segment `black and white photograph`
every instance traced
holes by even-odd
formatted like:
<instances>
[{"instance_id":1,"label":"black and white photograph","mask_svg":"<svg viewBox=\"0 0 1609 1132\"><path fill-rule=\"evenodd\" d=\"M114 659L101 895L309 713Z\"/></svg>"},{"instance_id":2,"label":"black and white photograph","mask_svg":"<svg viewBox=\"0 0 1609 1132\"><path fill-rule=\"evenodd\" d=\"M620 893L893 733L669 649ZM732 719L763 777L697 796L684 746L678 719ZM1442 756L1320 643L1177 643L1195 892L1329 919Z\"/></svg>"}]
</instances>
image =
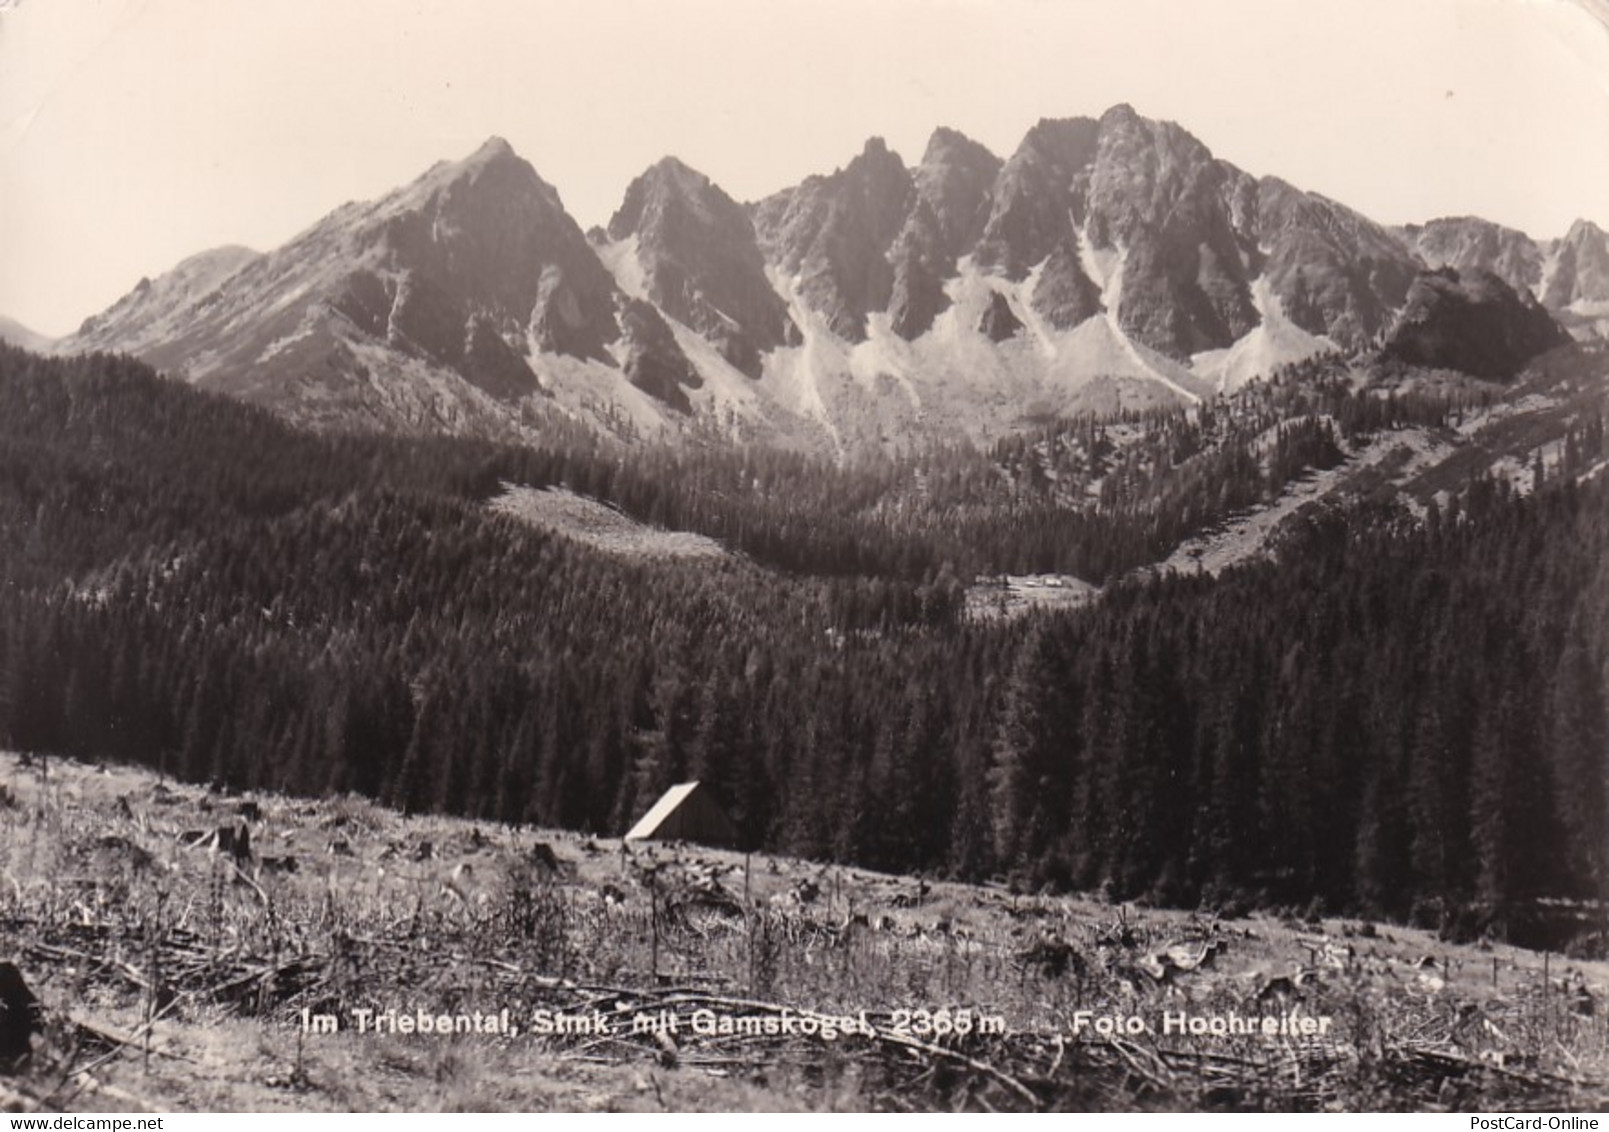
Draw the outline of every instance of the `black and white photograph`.
<instances>
[{"instance_id":1,"label":"black and white photograph","mask_svg":"<svg viewBox=\"0 0 1609 1132\"><path fill-rule=\"evenodd\" d=\"M1609 13L1606 0L167 0L0 0L0 1110L10 1118L206 1113L787 1112L1367 1113L1540 1114L1583 1132L1609 1107Z\"/></svg>"}]
</instances>

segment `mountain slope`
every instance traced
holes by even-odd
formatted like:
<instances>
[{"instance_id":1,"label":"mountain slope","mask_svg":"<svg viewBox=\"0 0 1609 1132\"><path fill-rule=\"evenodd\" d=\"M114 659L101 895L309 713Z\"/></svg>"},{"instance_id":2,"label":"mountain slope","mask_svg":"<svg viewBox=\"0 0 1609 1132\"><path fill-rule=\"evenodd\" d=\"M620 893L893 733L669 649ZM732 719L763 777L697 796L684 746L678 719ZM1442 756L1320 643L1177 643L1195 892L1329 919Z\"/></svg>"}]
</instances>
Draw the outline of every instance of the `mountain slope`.
<instances>
[{"instance_id":1,"label":"mountain slope","mask_svg":"<svg viewBox=\"0 0 1609 1132\"><path fill-rule=\"evenodd\" d=\"M1254 233L1266 256L1263 269L1290 318L1309 333L1322 334L1351 348L1363 345L1389 321L1393 311L1401 305L1420 266L1404 246L1385 229L1341 205L1317 195L1305 193L1276 178L1264 178L1257 183Z\"/></svg>"},{"instance_id":2,"label":"mountain slope","mask_svg":"<svg viewBox=\"0 0 1609 1132\"><path fill-rule=\"evenodd\" d=\"M552 189L502 141L495 138L462 162L438 164L413 183L374 203L345 205L283 247L260 257L234 249L191 260L90 321L61 349L124 348L201 386L264 402L294 419L317 424L366 424L410 430L510 431L508 415L497 406L536 393L539 381L522 360L527 339L541 352L608 361L607 348L620 337L614 286Z\"/></svg>"},{"instance_id":3,"label":"mountain slope","mask_svg":"<svg viewBox=\"0 0 1609 1132\"><path fill-rule=\"evenodd\" d=\"M11 318L0 316L0 342L6 342L25 349L41 352L49 351L55 340L34 331Z\"/></svg>"},{"instance_id":4,"label":"mountain slope","mask_svg":"<svg viewBox=\"0 0 1609 1132\"><path fill-rule=\"evenodd\" d=\"M203 316L206 309L222 297L219 288L230 277L260 257L260 253L241 246L226 246L202 252L188 258L155 279L142 278L130 293L103 312L86 319L76 333L63 341L63 347L75 350L116 349L140 354L185 333L191 320Z\"/></svg>"}]
</instances>

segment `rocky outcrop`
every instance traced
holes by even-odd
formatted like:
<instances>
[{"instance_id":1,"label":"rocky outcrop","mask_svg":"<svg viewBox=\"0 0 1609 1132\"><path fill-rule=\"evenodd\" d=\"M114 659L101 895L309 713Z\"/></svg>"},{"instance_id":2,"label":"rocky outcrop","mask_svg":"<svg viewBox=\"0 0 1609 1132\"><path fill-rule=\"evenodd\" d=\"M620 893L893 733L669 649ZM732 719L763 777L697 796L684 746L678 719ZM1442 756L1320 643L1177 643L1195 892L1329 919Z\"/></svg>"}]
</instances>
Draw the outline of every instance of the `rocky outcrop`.
<instances>
[{"instance_id":1,"label":"rocky outcrop","mask_svg":"<svg viewBox=\"0 0 1609 1132\"><path fill-rule=\"evenodd\" d=\"M1227 346L1259 321L1249 295L1247 253L1230 224L1223 191L1228 172L1201 143L1175 124L1143 119L1128 106L1120 105L1103 114L1088 193L1087 235L1093 246L1124 251L1123 293L1116 314L1120 324L1135 340L1180 360L1198 351Z\"/></svg>"},{"instance_id":2,"label":"rocky outcrop","mask_svg":"<svg viewBox=\"0 0 1609 1132\"><path fill-rule=\"evenodd\" d=\"M1024 326L1013 312L1005 296L998 292L994 292L979 322L978 330L994 342L1000 343L1017 334Z\"/></svg>"},{"instance_id":3,"label":"rocky outcrop","mask_svg":"<svg viewBox=\"0 0 1609 1132\"><path fill-rule=\"evenodd\" d=\"M1518 293L1496 274L1476 269L1464 272L1446 268L1421 274L1411 286L1404 307L1389 331L1383 355L1412 365L1451 369L1487 379L1506 380L1516 375L1531 358L1569 340L1567 335L1530 293Z\"/></svg>"},{"instance_id":4,"label":"rocky outcrop","mask_svg":"<svg viewBox=\"0 0 1609 1132\"><path fill-rule=\"evenodd\" d=\"M628 349L624 373L633 385L683 414L691 413L692 405L686 391L701 387L702 380L677 343L670 327L654 306L639 299L626 299L620 316Z\"/></svg>"},{"instance_id":5,"label":"rocky outcrop","mask_svg":"<svg viewBox=\"0 0 1609 1132\"><path fill-rule=\"evenodd\" d=\"M363 319L364 328L397 349L421 356L460 373L472 384L496 398L512 401L539 388L534 375L520 356L499 334L499 317L482 309L466 315L462 304L429 280L409 274L385 280L366 272L352 280L352 286L342 292L342 300ZM370 302L361 301L366 293Z\"/></svg>"},{"instance_id":6,"label":"rocky outcrop","mask_svg":"<svg viewBox=\"0 0 1609 1132\"><path fill-rule=\"evenodd\" d=\"M932 218L936 253L950 263L973 247L981 236L989 218L992 189L1002 166L1001 159L980 144L952 129L939 127L931 136L920 164L914 172L915 196L925 204Z\"/></svg>"},{"instance_id":7,"label":"rocky outcrop","mask_svg":"<svg viewBox=\"0 0 1609 1132\"><path fill-rule=\"evenodd\" d=\"M941 128L932 135L920 166L915 170L913 203L890 257L894 272L889 308L891 328L903 338L912 340L930 328L934 319L950 304L942 283L956 273L956 260L977 241L987 220L991 187L1002 162L982 146L954 130Z\"/></svg>"},{"instance_id":8,"label":"rocky outcrop","mask_svg":"<svg viewBox=\"0 0 1609 1132\"><path fill-rule=\"evenodd\" d=\"M1609 303L1609 235L1591 221L1577 220L1553 250L1552 268L1541 299L1547 307L1562 309L1578 303Z\"/></svg>"},{"instance_id":9,"label":"rocky outcrop","mask_svg":"<svg viewBox=\"0 0 1609 1132\"><path fill-rule=\"evenodd\" d=\"M609 225L608 237L615 241L633 238L648 298L669 316L694 329L711 342L730 363L750 377L759 377L764 352L798 340L798 333L780 297L770 287L753 225L746 211L706 177L673 158L665 158L633 181Z\"/></svg>"},{"instance_id":10,"label":"rocky outcrop","mask_svg":"<svg viewBox=\"0 0 1609 1132\"><path fill-rule=\"evenodd\" d=\"M833 333L852 343L866 339L866 315L889 308L895 273L888 254L904 225L914 184L910 173L879 137L867 141L862 153L845 167L827 176L814 176L757 204L754 214L755 227L767 259L789 275L797 276L799 294L812 309L822 314Z\"/></svg>"},{"instance_id":11,"label":"rocky outcrop","mask_svg":"<svg viewBox=\"0 0 1609 1132\"><path fill-rule=\"evenodd\" d=\"M892 252L893 280L888 308L892 330L907 341L915 339L930 328L934 320L950 303L943 286L945 278L954 273L954 259L945 254L942 227L927 200L919 198Z\"/></svg>"},{"instance_id":12,"label":"rocky outcrop","mask_svg":"<svg viewBox=\"0 0 1609 1132\"><path fill-rule=\"evenodd\" d=\"M606 345L619 335L614 316L614 284L577 225L564 209L557 192L501 139L494 138L432 185L429 175L374 224L386 248L385 263L448 298L465 320L476 311L491 317L501 329L514 334L528 330L543 350L583 358L607 358Z\"/></svg>"},{"instance_id":13,"label":"rocky outcrop","mask_svg":"<svg viewBox=\"0 0 1609 1132\"><path fill-rule=\"evenodd\" d=\"M1090 118L1042 120L1029 131L1014 154L1002 165L991 194L991 211L974 255L979 264L999 271L1010 279L1020 280L1067 238L1071 225L1082 221L1088 168L1097 149L1099 125Z\"/></svg>"},{"instance_id":14,"label":"rocky outcrop","mask_svg":"<svg viewBox=\"0 0 1609 1132\"><path fill-rule=\"evenodd\" d=\"M1070 329L1103 310L1099 289L1083 270L1074 242L1069 239L1059 244L1046 261L1032 292L1030 302L1050 326L1059 329Z\"/></svg>"},{"instance_id":15,"label":"rocky outcrop","mask_svg":"<svg viewBox=\"0 0 1609 1132\"><path fill-rule=\"evenodd\" d=\"M1029 133L996 179L991 214L976 252L978 263L1020 280L1037 264L1046 264L1032 301L1054 326L1073 326L1099 309L1099 289L1080 263L1079 240L1122 259L1123 285L1116 316L1121 327L1137 341L1180 360L1197 351L1228 345L1258 322L1248 287L1256 246L1235 229L1226 186L1234 172L1179 126L1141 118L1131 107L1121 104L1095 120L1040 121Z\"/></svg>"}]
</instances>

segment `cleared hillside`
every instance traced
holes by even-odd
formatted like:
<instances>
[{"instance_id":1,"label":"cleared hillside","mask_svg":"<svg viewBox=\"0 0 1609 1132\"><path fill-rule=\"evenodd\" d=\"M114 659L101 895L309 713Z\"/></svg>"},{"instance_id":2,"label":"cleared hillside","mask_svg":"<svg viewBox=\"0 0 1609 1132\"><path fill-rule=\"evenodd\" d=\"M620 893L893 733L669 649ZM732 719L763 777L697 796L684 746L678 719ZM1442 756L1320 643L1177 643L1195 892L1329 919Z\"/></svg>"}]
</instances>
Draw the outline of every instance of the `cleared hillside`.
<instances>
[{"instance_id":1,"label":"cleared hillside","mask_svg":"<svg viewBox=\"0 0 1609 1132\"><path fill-rule=\"evenodd\" d=\"M1449 946L1423 932L1332 918L1213 917L978 887L687 846L623 846L617 840L432 817L407 818L352 797L315 803L272 795L234 796L160 781L149 771L0 755L0 949L15 957L44 1007L44 1032L20 1073L0 1079L0 1100L10 1110L650 1110L1250 1109L1583 1110L1609 1104L1609 1044L1596 1010L1609 992L1609 966L1493 945ZM252 851L235 856L187 839L245 826Z\"/></svg>"}]
</instances>

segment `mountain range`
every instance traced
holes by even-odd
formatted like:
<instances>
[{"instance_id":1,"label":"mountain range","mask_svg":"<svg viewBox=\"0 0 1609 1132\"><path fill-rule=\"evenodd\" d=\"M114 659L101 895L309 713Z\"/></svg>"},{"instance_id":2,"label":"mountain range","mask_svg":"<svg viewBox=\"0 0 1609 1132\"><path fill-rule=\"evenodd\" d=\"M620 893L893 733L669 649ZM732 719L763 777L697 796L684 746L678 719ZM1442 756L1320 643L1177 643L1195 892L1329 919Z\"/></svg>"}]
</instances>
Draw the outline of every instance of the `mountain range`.
<instances>
[{"instance_id":1,"label":"mountain range","mask_svg":"<svg viewBox=\"0 0 1609 1132\"><path fill-rule=\"evenodd\" d=\"M1319 353L1376 350L1412 363L1507 380L1533 355L1568 340L1609 334L1609 235L1581 220L1560 240L1541 241L1474 217L1395 229L1273 177L1255 177L1216 157L1185 129L1117 105L1099 117L1039 121L1005 160L952 129L937 129L914 168L875 137L844 166L746 205L670 156L634 179L608 226L584 232L538 172L499 138L374 202L346 204L273 252L231 247L202 252L133 291L54 346L58 351L121 350L196 384L263 404L303 425L517 437L564 418L626 438L705 436L843 452L931 437L986 440L1055 415L1195 402Z\"/></svg>"}]
</instances>

